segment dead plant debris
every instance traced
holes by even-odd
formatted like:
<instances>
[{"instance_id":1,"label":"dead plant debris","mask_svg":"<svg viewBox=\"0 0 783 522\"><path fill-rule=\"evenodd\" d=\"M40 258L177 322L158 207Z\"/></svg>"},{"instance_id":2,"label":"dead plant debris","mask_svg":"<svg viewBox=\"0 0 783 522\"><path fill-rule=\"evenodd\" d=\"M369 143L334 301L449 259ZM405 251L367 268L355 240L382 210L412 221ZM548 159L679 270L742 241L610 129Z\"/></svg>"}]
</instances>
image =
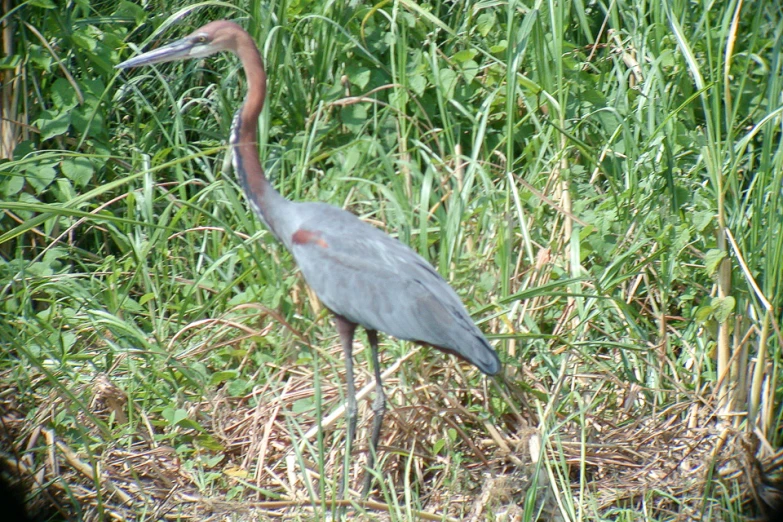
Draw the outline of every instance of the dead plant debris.
<instances>
[{"instance_id":1,"label":"dead plant debris","mask_svg":"<svg viewBox=\"0 0 783 522\"><path fill-rule=\"evenodd\" d=\"M705 402L675 404L655 415L635 416L626 411L590 414L580 422L559 418L557 428L543 433L531 412L507 414L495 419L484 418L467 405L485 402L483 392L462 384L462 373L447 365L427 373L426 368L403 387L399 364L385 382L390 405L381 442L381 463L386 483L393 485L392 498L402 499L406 483L420 488L419 520L520 520L524 509L534 509L540 520L562 520L557 509L565 494L578 498L582 481L598 512L641 505L669 520L698 520L710 489L721 487L733 492L757 520L770 519L781 504L783 485L783 453L774 451L756 436L719 428ZM321 499L319 477L324 473L331 482L342 470L343 424L324 420L320 433L325 459L318 463L319 429L314 409L297 409L314 398L313 376L301 367L294 370L279 368L267 384L242 397L229 397L222 388L213 391L207 400L182 404L189 416L209 426L208 433L188 432L193 448L188 464L149 419L140 420L132 402L110 377L101 373L94 378L89 409L79 417L81 436L67 436L52 429L50 419L61 411L69 398L46 391L43 395L14 393L13 380L2 377L2 456L5 472L27 490L27 509L32 514L59 512L63 518L134 520L142 513L147 520L307 520L314 512L339 506L327 491ZM370 501L350 503L356 520L388 520L395 509L378 489ZM340 383L323 382L320 389L324 419L342 404ZM371 397L361 399L357 455L365 454ZM357 388L373 387L367 371L357 376ZM350 481L360 484L362 468L354 464ZM136 431L129 431L129 419L135 419ZM87 442L76 447L69 445L79 440Z\"/></svg>"}]
</instances>

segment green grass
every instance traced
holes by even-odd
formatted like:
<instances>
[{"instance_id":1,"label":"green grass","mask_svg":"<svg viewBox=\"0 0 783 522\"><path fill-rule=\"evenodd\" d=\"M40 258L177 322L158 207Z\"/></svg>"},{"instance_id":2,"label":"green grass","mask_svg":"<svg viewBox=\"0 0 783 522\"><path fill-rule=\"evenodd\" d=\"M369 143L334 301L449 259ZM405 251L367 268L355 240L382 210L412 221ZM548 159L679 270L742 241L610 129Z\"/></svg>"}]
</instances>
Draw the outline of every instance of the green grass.
<instances>
[{"instance_id":1,"label":"green grass","mask_svg":"<svg viewBox=\"0 0 783 522\"><path fill-rule=\"evenodd\" d=\"M505 382L494 381L440 353L382 337L383 370L404 359L385 379L390 408L384 427L374 505L353 505L369 519L412 520L425 511L443 519L600 520L741 520L754 511L744 459L767 461L780 441L780 311L783 304L783 150L781 146L783 16L773 3L416 2L401 0L386 3L256 2L149 6L79 2L65 14L41 1L6 14L15 48L3 62L3 159L0 165L0 334L5 461L20 463L28 477L42 469L43 483L27 482L36 506L59 506L52 519L160 519L167 514L229 513L236 519L270 510L307 521L334 512L344 446L342 353L328 314L308 291L290 256L250 213L227 160L225 141L246 86L238 62L230 55L116 74L113 64L219 17L239 20L261 47L269 74L268 102L260 120L260 155L269 175L287 198L340 205L412 246L452 284L502 357ZM355 354L358 389L373 382L363 334ZM361 401L357 456L366 449L371 394ZM743 432L765 439L758 453L742 449ZM353 463L351 485L360 484L362 466ZM127 492L134 504L122 506L116 490Z\"/></svg>"}]
</instances>

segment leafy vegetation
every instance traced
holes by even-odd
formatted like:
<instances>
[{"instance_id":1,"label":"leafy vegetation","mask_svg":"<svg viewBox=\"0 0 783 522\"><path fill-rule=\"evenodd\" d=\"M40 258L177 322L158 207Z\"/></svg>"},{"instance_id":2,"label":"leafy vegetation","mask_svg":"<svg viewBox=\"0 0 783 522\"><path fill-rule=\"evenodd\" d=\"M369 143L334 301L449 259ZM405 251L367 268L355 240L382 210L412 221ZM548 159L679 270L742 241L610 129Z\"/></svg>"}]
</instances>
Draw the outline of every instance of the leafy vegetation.
<instances>
[{"instance_id":1,"label":"leafy vegetation","mask_svg":"<svg viewBox=\"0 0 783 522\"><path fill-rule=\"evenodd\" d=\"M761 484L775 484L774 449L781 445L780 321L783 302L783 149L781 145L783 16L775 2L645 2L395 1L377 3L294 1L201 2L181 8L170 2L70 2L66 10L48 0L34 0L4 11L0 180L0 325L4 459L25 476L33 509L51 509L53 519L152 519L284 511L305 521L334 511L343 454L341 351L327 313L306 288L290 256L249 212L230 168L225 141L246 85L236 58L223 56L119 74L112 67L121 60L218 18L236 19L251 32L263 52L269 75L269 96L261 120L260 157L279 190L290 199L325 201L346 208L414 247L452 283L505 362L502 380L492 381L452 358L389 338L382 340L389 404L373 502L352 504L369 518L497 520L503 514L523 520L738 520L765 507ZM368 355L357 349L358 388L373 384ZM365 447L370 396L360 406L359 450ZM353 464L354 485L363 471Z\"/></svg>"}]
</instances>

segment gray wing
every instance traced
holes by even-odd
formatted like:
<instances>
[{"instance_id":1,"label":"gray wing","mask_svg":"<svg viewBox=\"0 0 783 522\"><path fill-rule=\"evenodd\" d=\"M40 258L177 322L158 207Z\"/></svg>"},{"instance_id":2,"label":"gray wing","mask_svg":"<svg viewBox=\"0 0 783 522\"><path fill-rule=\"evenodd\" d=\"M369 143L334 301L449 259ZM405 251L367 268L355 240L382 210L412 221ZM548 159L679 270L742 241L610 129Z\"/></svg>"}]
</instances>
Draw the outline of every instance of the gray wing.
<instances>
[{"instance_id":1,"label":"gray wing","mask_svg":"<svg viewBox=\"0 0 783 522\"><path fill-rule=\"evenodd\" d=\"M306 280L324 304L333 312L368 329L377 330L401 339L425 343L463 358L476 366L485 373L493 375L500 370L500 362L496 354L469 316L456 293L426 261L408 247L351 214L338 208L320 204L308 204L288 244Z\"/></svg>"}]
</instances>

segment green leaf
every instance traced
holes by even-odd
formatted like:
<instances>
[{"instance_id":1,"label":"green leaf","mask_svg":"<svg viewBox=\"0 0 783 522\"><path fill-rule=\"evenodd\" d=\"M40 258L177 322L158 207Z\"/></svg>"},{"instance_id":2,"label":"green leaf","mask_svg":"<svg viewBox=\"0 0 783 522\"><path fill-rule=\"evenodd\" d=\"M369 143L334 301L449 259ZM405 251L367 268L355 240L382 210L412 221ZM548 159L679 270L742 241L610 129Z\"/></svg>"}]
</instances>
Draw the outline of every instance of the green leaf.
<instances>
[{"instance_id":1,"label":"green leaf","mask_svg":"<svg viewBox=\"0 0 783 522\"><path fill-rule=\"evenodd\" d=\"M141 25L147 18L147 11L142 7L132 2L122 1L119 2L117 10L114 15L117 19L133 17L136 25Z\"/></svg>"},{"instance_id":2,"label":"green leaf","mask_svg":"<svg viewBox=\"0 0 783 522\"><path fill-rule=\"evenodd\" d=\"M81 156L77 156L73 157L68 157L64 158L61 164L61 169L64 175L69 179L77 186L86 186L93 179L94 169L92 163L88 158Z\"/></svg>"},{"instance_id":3,"label":"green leaf","mask_svg":"<svg viewBox=\"0 0 783 522\"><path fill-rule=\"evenodd\" d=\"M43 258L44 262L49 264L55 271L62 269L63 265L62 259L68 260L68 253L66 249L57 247L55 247L46 251Z\"/></svg>"},{"instance_id":4,"label":"green leaf","mask_svg":"<svg viewBox=\"0 0 783 522\"><path fill-rule=\"evenodd\" d=\"M7 197L15 195L23 188L25 179L21 174L13 173L2 173L1 175L3 179L0 182L0 193Z\"/></svg>"},{"instance_id":5,"label":"green leaf","mask_svg":"<svg viewBox=\"0 0 783 522\"><path fill-rule=\"evenodd\" d=\"M89 133L90 136L101 136L105 131L104 121L105 113L98 106L98 100L89 95L83 105L72 110L71 115L71 123L75 129L81 133Z\"/></svg>"},{"instance_id":6,"label":"green leaf","mask_svg":"<svg viewBox=\"0 0 783 522\"><path fill-rule=\"evenodd\" d=\"M455 61L461 63L466 62L473 59L477 55L477 51L473 49L466 49L456 53L452 58Z\"/></svg>"},{"instance_id":7,"label":"green leaf","mask_svg":"<svg viewBox=\"0 0 783 522\"><path fill-rule=\"evenodd\" d=\"M60 340L63 352L70 352L76 343L78 339L76 335L71 332L64 332L61 336Z\"/></svg>"},{"instance_id":8,"label":"green leaf","mask_svg":"<svg viewBox=\"0 0 783 522\"><path fill-rule=\"evenodd\" d=\"M76 193L73 188L71 181L64 177L57 177L51 188L53 193L59 202L66 203L76 197Z\"/></svg>"},{"instance_id":9,"label":"green leaf","mask_svg":"<svg viewBox=\"0 0 783 522\"><path fill-rule=\"evenodd\" d=\"M453 96L457 81L457 73L453 70L448 68L444 68L439 71L439 86L443 91L445 97L449 99L453 98Z\"/></svg>"},{"instance_id":10,"label":"green leaf","mask_svg":"<svg viewBox=\"0 0 783 522\"><path fill-rule=\"evenodd\" d=\"M407 91L400 89L396 89L389 94L389 101L392 107L404 107L408 103L409 99L409 95Z\"/></svg>"},{"instance_id":11,"label":"green leaf","mask_svg":"<svg viewBox=\"0 0 783 522\"><path fill-rule=\"evenodd\" d=\"M197 435L195 438L195 442L201 447L207 450L215 452L221 452L225 451L225 447L215 438L207 433ZM220 455L221 459L224 455Z\"/></svg>"},{"instance_id":12,"label":"green leaf","mask_svg":"<svg viewBox=\"0 0 783 522\"><path fill-rule=\"evenodd\" d=\"M371 77L371 70L366 67L362 67L354 65L350 65L346 67L346 73L352 85L357 87L361 90L366 89Z\"/></svg>"},{"instance_id":13,"label":"green leaf","mask_svg":"<svg viewBox=\"0 0 783 522\"><path fill-rule=\"evenodd\" d=\"M54 106L62 111L64 109L66 110L75 107L78 103L75 91L70 83L65 78L58 78L51 87L51 98Z\"/></svg>"},{"instance_id":14,"label":"green leaf","mask_svg":"<svg viewBox=\"0 0 783 522\"><path fill-rule=\"evenodd\" d=\"M486 37L492 29L496 24L496 17L494 12L487 12L480 14L476 21L476 26L481 36Z\"/></svg>"},{"instance_id":15,"label":"green leaf","mask_svg":"<svg viewBox=\"0 0 783 522\"><path fill-rule=\"evenodd\" d=\"M715 218L714 212L710 211L700 211L694 213L692 220L695 227L698 232L703 233L706 228L714 222Z\"/></svg>"},{"instance_id":16,"label":"green leaf","mask_svg":"<svg viewBox=\"0 0 783 522\"><path fill-rule=\"evenodd\" d=\"M122 301L122 310L127 311L134 313L141 313L145 311L139 304L135 299L127 295L124 295Z\"/></svg>"},{"instance_id":17,"label":"green leaf","mask_svg":"<svg viewBox=\"0 0 783 522\"><path fill-rule=\"evenodd\" d=\"M219 371L215 373L211 376L209 381L210 385L215 385L220 384L226 381L237 379L240 375L238 371L234 370L226 370L224 371Z\"/></svg>"},{"instance_id":18,"label":"green leaf","mask_svg":"<svg viewBox=\"0 0 783 522\"><path fill-rule=\"evenodd\" d=\"M116 62L116 49L109 46L102 42L97 41L94 49L91 53L86 53L90 60L99 70L105 74L110 74Z\"/></svg>"},{"instance_id":19,"label":"green leaf","mask_svg":"<svg viewBox=\"0 0 783 522\"><path fill-rule=\"evenodd\" d=\"M715 274L722 260L726 257L726 253L724 251L717 249L711 249L706 253L705 258L705 267L707 274L711 276Z\"/></svg>"},{"instance_id":20,"label":"green leaf","mask_svg":"<svg viewBox=\"0 0 783 522\"><path fill-rule=\"evenodd\" d=\"M508 47L508 41L506 40L501 40L498 44L494 45L489 48L490 52L494 54L499 54L505 52Z\"/></svg>"},{"instance_id":21,"label":"green leaf","mask_svg":"<svg viewBox=\"0 0 783 522\"><path fill-rule=\"evenodd\" d=\"M203 426L196 422L191 419L186 418L178 422L177 425L183 428L204 432L206 431Z\"/></svg>"},{"instance_id":22,"label":"green leaf","mask_svg":"<svg viewBox=\"0 0 783 522\"><path fill-rule=\"evenodd\" d=\"M89 52L93 52L97 46L97 41L84 30L80 30L72 33L71 37L74 43L79 47Z\"/></svg>"},{"instance_id":23,"label":"green leaf","mask_svg":"<svg viewBox=\"0 0 783 522\"><path fill-rule=\"evenodd\" d=\"M238 378L231 381L228 386L228 390L229 394L233 397L238 397L243 396L249 387L248 382L243 379Z\"/></svg>"},{"instance_id":24,"label":"green leaf","mask_svg":"<svg viewBox=\"0 0 783 522\"><path fill-rule=\"evenodd\" d=\"M21 192L18 198L18 202L23 203L27 203L31 205L34 205L42 203L34 195L26 192ZM17 212L19 216L26 220L30 219L34 216L34 211L28 210L19 209Z\"/></svg>"},{"instance_id":25,"label":"green leaf","mask_svg":"<svg viewBox=\"0 0 783 522\"><path fill-rule=\"evenodd\" d=\"M417 96L423 95L427 86L427 81L424 75L416 74L412 75L408 78L408 84L413 91Z\"/></svg>"},{"instance_id":26,"label":"green leaf","mask_svg":"<svg viewBox=\"0 0 783 522\"><path fill-rule=\"evenodd\" d=\"M347 151L341 165L344 172L350 175L354 168L360 161L363 155L362 154L358 147L350 147Z\"/></svg>"},{"instance_id":27,"label":"green leaf","mask_svg":"<svg viewBox=\"0 0 783 522\"><path fill-rule=\"evenodd\" d=\"M47 278L55 274L51 267L48 263L40 262L34 262L29 265L26 270L31 275L43 277Z\"/></svg>"},{"instance_id":28,"label":"green leaf","mask_svg":"<svg viewBox=\"0 0 783 522\"><path fill-rule=\"evenodd\" d=\"M66 133L70 124L70 113L67 111L62 113L58 113L51 111L42 111L38 120L36 120L35 124L41 132L41 137L43 141Z\"/></svg>"},{"instance_id":29,"label":"green leaf","mask_svg":"<svg viewBox=\"0 0 783 522\"><path fill-rule=\"evenodd\" d=\"M736 303L735 299L731 296L728 296L724 298L717 297L712 299L712 306L714 309L714 315L716 320L721 323L726 321L734 310Z\"/></svg>"},{"instance_id":30,"label":"green leaf","mask_svg":"<svg viewBox=\"0 0 783 522\"><path fill-rule=\"evenodd\" d=\"M477 75L479 71L479 66L474 60L469 60L462 64L462 70L463 76L465 80L469 85Z\"/></svg>"},{"instance_id":31,"label":"green leaf","mask_svg":"<svg viewBox=\"0 0 783 522\"><path fill-rule=\"evenodd\" d=\"M183 409L176 409L172 407L167 407L161 412L161 416L165 419L170 426L176 426L182 421L187 418L187 411Z\"/></svg>"},{"instance_id":32,"label":"green leaf","mask_svg":"<svg viewBox=\"0 0 783 522\"><path fill-rule=\"evenodd\" d=\"M101 97L102 97L106 87L103 81L98 77L94 78L82 78L79 84L83 92L86 96L85 102L89 103L91 108L97 107Z\"/></svg>"},{"instance_id":33,"label":"green leaf","mask_svg":"<svg viewBox=\"0 0 783 522\"><path fill-rule=\"evenodd\" d=\"M40 193L50 185L56 176L56 171L50 164L38 164L26 168L26 179L35 191L36 193Z\"/></svg>"},{"instance_id":34,"label":"green leaf","mask_svg":"<svg viewBox=\"0 0 783 522\"><path fill-rule=\"evenodd\" d=\"M24 158L28 155L32 153L36 150L35 146L33 142L28 140L18 142L13 151L13 160L20 160Z\"/></svg>"},{"instance_id":35,"label":"green leaf","mask_svg":"<svg viewBox=\"0 0 783 522\"><path fill-rule=\"evenodd\" d=\"M341 117L342 121L348 129L355 133L360 132L362 127L366 124L368 116L366 105L363 103L356 103L342 108L341 113Z\"/></svg>"}]
</instances>

